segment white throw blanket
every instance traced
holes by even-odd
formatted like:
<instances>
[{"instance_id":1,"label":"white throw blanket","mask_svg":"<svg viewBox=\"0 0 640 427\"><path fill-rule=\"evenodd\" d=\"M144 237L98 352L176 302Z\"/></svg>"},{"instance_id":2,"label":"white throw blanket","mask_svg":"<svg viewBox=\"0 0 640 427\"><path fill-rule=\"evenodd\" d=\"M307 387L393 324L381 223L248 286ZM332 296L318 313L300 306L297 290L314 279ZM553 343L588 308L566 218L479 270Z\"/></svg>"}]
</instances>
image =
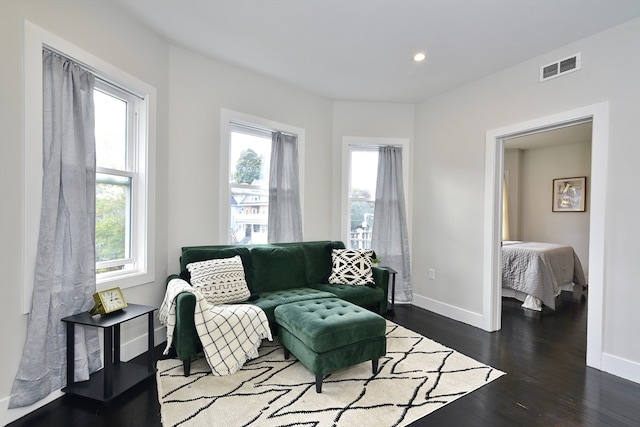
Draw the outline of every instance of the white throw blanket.
<instances>
[{"instance_id":1,"label":"white throw blanket","mask_svg":"<svg viewBox=\"0 0 640 427\"><path fill-rule=\"evenodd\" d=\"M258 349L265 338L273 340L266 315L262 309L250 304L235 304L211 306L198 290L182 279L172 279L168 285L164 300L159 310L159 319L161 323L167 326L167 345L163 354L167 354L172 343L176 319L176 297L183 292L189 292L194 294L196 298L194 317L196 329L204 350L205 357L214 375L230 375L239 370L247 360L258 357Z\"/></svg>"}]
</instances>

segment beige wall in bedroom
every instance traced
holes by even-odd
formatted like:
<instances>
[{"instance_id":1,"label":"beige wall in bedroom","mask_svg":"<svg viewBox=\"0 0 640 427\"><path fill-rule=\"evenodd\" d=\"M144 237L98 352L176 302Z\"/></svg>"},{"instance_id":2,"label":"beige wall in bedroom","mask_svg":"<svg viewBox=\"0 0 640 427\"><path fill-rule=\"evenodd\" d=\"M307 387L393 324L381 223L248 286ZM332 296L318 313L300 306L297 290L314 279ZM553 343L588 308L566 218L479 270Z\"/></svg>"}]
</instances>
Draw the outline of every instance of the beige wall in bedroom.
<instances>
[{"instance_id":1,"label":"beige wall in bedroom","mask_svg":"<svg viewBox=\"0 0 640 427\"><path fill-rule=\"evenodd\" d=\"M568 144L523 150L505 150L505 170L510 170L509 201L511 206L518 206L512 213L510 209L510 216L517 224L517 231L512 239L556 243L572 246L580 259L586 274L588 274L589 244L589 223L588 194L591 166L591 144L589 140L581 143ZM587 208L585 212L552 212L551 207L552 179L587 176Z\"/></svg>"},{"instance_id":2,"label":"beige wall in bedroom","mask_svg":"<svg viewBox=\"0 0 640 427\"><path fill-rule=\"evenodd\" d=\"M414 164L421 164L414 169L414 183L421 183L420 191L413 192L414 212L424 213L419 221L415 216L413 254L415 259L413 277L426 278L428 268L436 268L436 280L414 281L414 303L466 322L479 320L483 309L483 266L485 170L485 140L487 131L603 102L609 102L609 155L606 174L607 200L605 210L604 320L602 325L603 357L607 359L607 369L624 369L634 378L640 378L640 341L634 338L640 336L640 289L637 285L640 274L640 219L637 214L640 208L640 170L637 166L640 156L640 130L637 119L640 115L640 55L638 47L640 36L640 18L555 50L449 92L417 104ZM571 55L582 52L582 70L539 84L537 73L540 66ZM615 73L611 72L611 64L616 64Z\"/></svg>"},{"instance_id":3,"label":"beige wall in bedroom","mask_svg":"<svg viewBox=\"0 0 640 427\"><path fill-rule=\"evenodd\" d=\"M588 208L588 193L591 165L591 142L585 142L538 149L525 150L523 161L523 187L521 217L521 224L523 240L550 242L573 246L581 261L587 275L588 273L589 245L589 228L590 212ZM574 177L587 176L587 208L585 212L551 212L551 181L556 178Z\"/></svg>"}]
</instances>

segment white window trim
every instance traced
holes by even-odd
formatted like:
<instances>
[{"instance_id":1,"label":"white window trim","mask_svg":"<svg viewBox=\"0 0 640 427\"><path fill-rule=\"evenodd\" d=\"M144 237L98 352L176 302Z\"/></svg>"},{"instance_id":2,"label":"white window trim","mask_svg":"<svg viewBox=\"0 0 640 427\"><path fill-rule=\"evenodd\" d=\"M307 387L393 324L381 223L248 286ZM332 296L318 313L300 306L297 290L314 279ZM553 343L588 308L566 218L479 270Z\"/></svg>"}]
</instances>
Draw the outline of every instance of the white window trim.
<instances>
[{"instance_id":1,"label":"white window trim","mask_svg":"<svg viewBox=\"0 0 640 427\"><path fill-rule=\"evenodd\" d=\"M407 217L408 232L411 236L411 214L409 194L411 194L410 189L410 160L411 156L410 151L410 140L406 138L357 137L349 136L343 136L342 141L342 186L341 209L341 232L343 242L350 242L349 199L349 191L351 168L350 155L351 147L371 148L376 149L381 146L397 146L402 147L403 179Z\"/></svg>"},{"instance_id":2,"label":"white window trim","mask_svg":"<svg viewBox=\"0 0 640 427\"><path fill-rule=\"evenodd\" d=\"M145 255L138 250L140 239L145 236L131 235L131 231L135 233L138 229L138 223L145 223L137 217L141 215L139 207L145 208L146 200L144 189L140 187L139 158L145 155L146 146L145 135L138 130L140 114L144 114L146 107L144 101L138 96L118 86L96 79L95 84L95 89L122 101L127 104L127 120L126 133L127 137L126 160L123 169L111 169L96 165L96 173L117 176L130 179L130 186L131 196L127 202L127 211L131 213L125 220L129 222L125 227L125 241L128 242L124 259L96 262L96 269L112 267L122 267L122 270L101 273L96 277L99 283L115 280L137 270L137 260Z\"/></svg>"},{"instance_id":3,"label":"white window trim","mask_svg":"<svg viewBox=\"0 0 640 427\"><path fill-rule=\"evenodd\" d=\"M115 84L135 91L137 95L144 99L147 105L146 117L140 116L141 131L146 133L146 149L144 153L137 153L146 156L146 162L140 162L140 166L147 169L140 170L140 196L147 200L139 216L146 219L146 227L139 227L137 238L140 243L137 254L141 262L135 272L117 277L106 278L97 284L98 290L116 286L127 288L155 281L155 182L156 92L155 88L61 38L26 20L23 25L24 97L24 133L23 156L24 173L23 210L23 254L22 258L23 308L24 315L30 311L33 288L42 196L42 61L42 51L45 46L65 54L91 69L98 70L103 76L107 76Z\"/></svg>"},{"instance_id":4,"label":"white window trim","mask_svg":"<svg viewBox=\"0 0 640 427\"><path fill-rule=\"evenodd\" d=\"M280 131L286 133L297 135L298 141L299 174L300 188L300 199L303 223L304 225L304 184L305 168L304 164L305 154L305 131L304 129L263 118L222 108L221 110L220 141L220 191L219 206L224 207L220 210L219 225L219 244L230 244L230 232L231 222L229 205L230 199L229 183L230 143L230 123L245 124L253 127L257 126L267 129Z\"/></svg>"}]
</instances>

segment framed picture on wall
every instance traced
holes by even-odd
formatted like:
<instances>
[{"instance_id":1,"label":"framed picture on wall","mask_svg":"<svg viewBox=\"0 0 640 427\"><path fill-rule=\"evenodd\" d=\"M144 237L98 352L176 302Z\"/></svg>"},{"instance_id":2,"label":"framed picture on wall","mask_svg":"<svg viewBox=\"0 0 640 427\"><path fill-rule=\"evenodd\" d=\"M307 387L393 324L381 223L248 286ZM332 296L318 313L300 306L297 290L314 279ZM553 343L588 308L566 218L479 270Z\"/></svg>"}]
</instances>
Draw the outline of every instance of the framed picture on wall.
<instances>
[{"instance_id":1,"label":"framed picture on wall","mask_svg":"<svg viewBox=\"0 0 640 427\"><path fill-rule=\"evenodd\" d=\"M552 212L585 212L586 186L586 177L574 177L572 178L561 178L553 180L552 203Z\"/></svg>"}]
</instances>

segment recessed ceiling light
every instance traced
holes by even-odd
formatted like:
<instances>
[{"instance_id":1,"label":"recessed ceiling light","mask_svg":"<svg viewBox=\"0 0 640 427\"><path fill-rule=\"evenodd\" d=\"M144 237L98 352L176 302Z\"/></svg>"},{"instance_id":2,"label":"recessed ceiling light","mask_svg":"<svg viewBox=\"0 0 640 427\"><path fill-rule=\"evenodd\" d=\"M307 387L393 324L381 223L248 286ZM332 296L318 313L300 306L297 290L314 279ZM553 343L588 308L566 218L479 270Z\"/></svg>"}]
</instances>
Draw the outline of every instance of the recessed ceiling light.
<instances>
[{"instance_id":1,"label":"recessed ceiling light","mask_svg":"<svg viewBox=\"0 0 640 427\"><path fill-rule=\"evenodd\" d=\"M416 53L413 58L413 59L415 62L419 62L423 61L426 57L426 54L421 52L420 53Z\"/></svg>"}]
</instances>

